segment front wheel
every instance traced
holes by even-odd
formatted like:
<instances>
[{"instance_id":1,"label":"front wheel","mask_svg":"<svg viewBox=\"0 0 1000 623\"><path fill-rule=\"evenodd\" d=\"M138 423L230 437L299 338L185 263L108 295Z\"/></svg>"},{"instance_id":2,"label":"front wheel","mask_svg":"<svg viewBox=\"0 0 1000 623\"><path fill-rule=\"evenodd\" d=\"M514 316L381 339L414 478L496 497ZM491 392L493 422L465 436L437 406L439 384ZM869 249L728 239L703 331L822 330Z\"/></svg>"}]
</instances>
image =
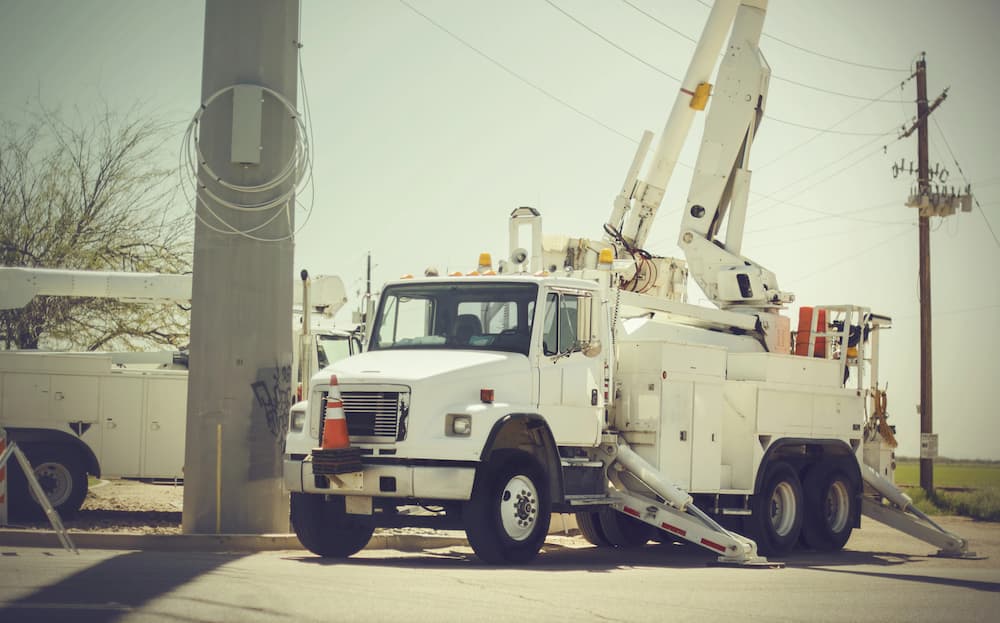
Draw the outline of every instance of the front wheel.
<instances>
[{"instance_id":1,"label":"front wheel","mask_svg":"<svg viewBox=\"0 0 1000 623\"><path fill-rule=\"evenodd\" d=\"M375 529L370 523L357 516L346 513L344 496L331 496L327 500L323 495L292 492L290 500L290 519L294 532L304 547L315 554L325 557L346 558L365 548Z\"/></svg>"},{"instance_id":2,"label":"front wheel","mask_svg":"<svg viewBox=\"0 0 1000 623\"><path fill-rule=\"evenodd\" d=\"M480 467L471 497L463 509L463 521L469 542L478 557L488 564L527 563L536 556L544 542L550 524L550 496L542 468L532 456L522 452L502 454Z\"/></svg>"}]
</instances>

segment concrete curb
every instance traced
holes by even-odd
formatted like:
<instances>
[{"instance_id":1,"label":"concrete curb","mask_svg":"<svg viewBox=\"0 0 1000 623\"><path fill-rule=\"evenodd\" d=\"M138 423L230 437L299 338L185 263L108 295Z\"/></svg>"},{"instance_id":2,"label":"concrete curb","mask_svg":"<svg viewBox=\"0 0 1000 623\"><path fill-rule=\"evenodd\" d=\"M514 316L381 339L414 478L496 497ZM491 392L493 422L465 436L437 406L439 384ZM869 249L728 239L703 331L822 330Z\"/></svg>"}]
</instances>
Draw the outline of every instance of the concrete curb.
<instances>
[{"instance_id":1,"label":"concrete curb","mask_svg":"<svg viewBox=\"0 0 1000 623\"><path fill-rule=\"evenodd\" d=\"M78 532L70 530L68 534L78 549L115 549L159 551L241 552L293 550L303 550L295 534L265 534L261 535L239 534L215 535L167 534L141 534ZM448 535L398 534L380 534L376 533L365 549L388 549L411 552L438 548L468 545L466 538ZM32 547L61 548L57 535L51 531L0 529L0 547Z\"/></svg>"}]
</instances>

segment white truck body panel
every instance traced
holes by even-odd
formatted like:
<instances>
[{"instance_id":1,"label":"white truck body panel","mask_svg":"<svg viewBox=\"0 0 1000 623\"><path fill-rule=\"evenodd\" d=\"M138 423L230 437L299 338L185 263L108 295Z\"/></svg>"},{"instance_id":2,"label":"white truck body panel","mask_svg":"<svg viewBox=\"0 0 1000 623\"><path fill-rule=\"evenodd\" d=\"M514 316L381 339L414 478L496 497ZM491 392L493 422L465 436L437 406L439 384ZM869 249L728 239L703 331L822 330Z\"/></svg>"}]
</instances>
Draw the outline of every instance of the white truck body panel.
<instances>
[{"instance_id":1,"label":"white truck body panel","mask_svg":"<svg viewBox=\"0 0 1000 623\"><path fill-rule=\"evenodd\" d=\"M23 352L0 352L0 383L4 391L0 403L0 418L5 428L49 429L76 436L91 449L101 465L103 476L167 479L182 479L187 373L181 370L143 370L115 368L109 353L75 354Z\"/></svg>"}]
</instances>

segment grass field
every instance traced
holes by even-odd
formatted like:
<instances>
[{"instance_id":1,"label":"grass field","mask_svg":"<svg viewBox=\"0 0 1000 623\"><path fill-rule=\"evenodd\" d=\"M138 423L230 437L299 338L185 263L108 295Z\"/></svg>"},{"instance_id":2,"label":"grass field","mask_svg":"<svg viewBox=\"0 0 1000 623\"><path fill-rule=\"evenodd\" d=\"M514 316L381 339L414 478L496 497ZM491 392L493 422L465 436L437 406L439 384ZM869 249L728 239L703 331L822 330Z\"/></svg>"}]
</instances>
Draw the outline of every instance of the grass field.
<instances>
[{"instance_id":1,"label":"grass field","mask_svg":"<svg viewBox=\"0 0 1000 623\"><path fill-rule=\"evenodd\" d=\"M991 487L1000 487L1000 463L968 462L935 462L933 474L934 487L969 489L981 489ZM898 460L895 475L895 480L897 484L905 486L919 486L919 461L915 459Z\"/></svg>"},{"instance_id":2,"label":"grass field","mask_svg":"<svg viewBox=\"0 0 1000 623\"><path fill-rule=\"evenodd\" d=\"M1000 521L1000 462L954 461L944 460L935 461L933 476L935 491L930 497L919 487L919 461L915 459L898 459L894 480L914 499L915 505L927 514L956 514L988 521Z\"/></svg>"}]
</instances>

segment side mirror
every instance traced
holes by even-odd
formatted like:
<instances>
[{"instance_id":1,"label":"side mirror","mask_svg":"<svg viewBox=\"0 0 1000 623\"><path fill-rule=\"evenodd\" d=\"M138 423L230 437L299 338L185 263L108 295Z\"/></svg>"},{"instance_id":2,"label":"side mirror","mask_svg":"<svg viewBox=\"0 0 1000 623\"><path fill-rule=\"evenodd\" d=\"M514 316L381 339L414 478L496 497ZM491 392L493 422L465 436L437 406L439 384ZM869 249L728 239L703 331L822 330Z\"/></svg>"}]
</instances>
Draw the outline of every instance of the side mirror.
<instances>
[{"instance_id":1,"label":"side mirror","mask_svg":"<svg viewBox=\"0 0 1000 623\"><path fill-rule=\"evenodd\" d=\"M584 355L589 358L594 358L601 354L602 350L602 346L601 341L595 340L583 344L581 349Z\"/></svg>"}]
</instances>

